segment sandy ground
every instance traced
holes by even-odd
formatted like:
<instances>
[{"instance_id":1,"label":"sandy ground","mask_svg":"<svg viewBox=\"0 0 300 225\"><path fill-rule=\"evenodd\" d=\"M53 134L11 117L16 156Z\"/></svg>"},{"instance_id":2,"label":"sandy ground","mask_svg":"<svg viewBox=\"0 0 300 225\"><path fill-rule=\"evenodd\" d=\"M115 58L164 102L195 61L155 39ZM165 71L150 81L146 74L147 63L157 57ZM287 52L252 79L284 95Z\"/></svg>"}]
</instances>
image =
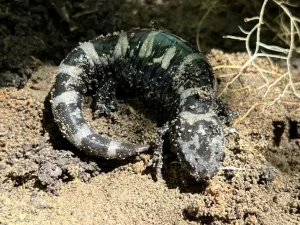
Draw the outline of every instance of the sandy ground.
<instances>
[{"instance_id":1,"label":"sandy ground","mask_svg":"<svg viewBox=\"0 0 300 225\"><path fill-rule=\"evenodd\" d=\"M24 89L7 88L0 90L0 224L267 224L300 224L300 162L299 129L296 124L300 121L299 109L300 102L289 95L270 107L263 104L258 104L245 119L234 125L237 132L229 134L226 138L225 159L217 175L206 184L197 183L187 178L176 159L169 151L165 151L164 175L162 180L155 181L150 170L145 166L152 153L144 154L122 162L106 161L85 156L63 139L53 121L47 98L56 67L44 65L34 75ZM93 128L105 136L135 142L146 142L154 138L156 125L145 117L136 106L132 107L125 102L111 118L90 119L91 113L89 108L85 108L85 114ZM221 97L234 109L240 112L242 117L254 104L260 103L259 97L266 91L266 87L256 90L265 83L255 68L250 67ZM218 66L215 71L220 81L220 91L236 70L222 67L226 65L241 65L246 59L245 54L225 54L221 51L213 50L208 57L213 66ZM278 86L272 88L267 100L275 99L282 89ZM279 75L270 74L268 78L270 82L275 80ZM269 63L262 61L260 67L267 68Z\"/></svg>"}]
</instances>

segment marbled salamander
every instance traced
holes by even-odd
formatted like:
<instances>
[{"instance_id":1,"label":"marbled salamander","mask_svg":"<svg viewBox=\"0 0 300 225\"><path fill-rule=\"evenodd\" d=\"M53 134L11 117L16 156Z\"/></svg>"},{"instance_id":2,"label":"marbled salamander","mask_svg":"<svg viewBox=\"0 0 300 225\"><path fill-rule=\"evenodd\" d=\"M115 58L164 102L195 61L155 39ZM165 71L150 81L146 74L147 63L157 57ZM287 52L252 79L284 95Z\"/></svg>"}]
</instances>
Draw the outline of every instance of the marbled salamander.
<instances>
[{"instance_id":1,"label":"marbled salamander","mask_svg":"<svg viewBox=\"0 0 300 225\"><path fill-rule=\"evenodd\" d=\"M217 117L216 102L214 91L214 76L211 67L202 54L182 39L164 31L145 29L138 29L130 32L122 32L93 40L82 44L71 52L61 64L56 75L51 95L52 110L54 118L65 137L74 145L87 154L101 157L107 159L122 159L148 150L150 146L126 143L115 140L109 140L93 132L89 127L83 115L82 110L83 95L95 90L94 96L96 112L108 113L114 106L114 101L117 89L129 91L144 100L152 103L161 113L160 119L165 122L169 122L168 130L171 147L185 168L198 180L210 178L215 174L224 155L223 148L224 135L221 120Z\"/></svg>"}]
</instances>

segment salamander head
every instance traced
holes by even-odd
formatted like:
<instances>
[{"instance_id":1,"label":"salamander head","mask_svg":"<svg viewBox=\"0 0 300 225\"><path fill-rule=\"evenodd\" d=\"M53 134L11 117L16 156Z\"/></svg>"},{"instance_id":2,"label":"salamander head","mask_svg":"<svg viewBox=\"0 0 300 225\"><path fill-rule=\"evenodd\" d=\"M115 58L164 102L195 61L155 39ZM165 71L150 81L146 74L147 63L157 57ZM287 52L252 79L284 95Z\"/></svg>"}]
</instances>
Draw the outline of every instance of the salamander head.
<instances>
[{"instance_id":1,"label":"salamander head","mask_svg":"<svg viewBox=\"0 0 300 225\"><path fill-rule=\"evenodd\" d=\"M170 136L171 148L176 153L178 158L181 162L183 167L189 171L190 175L194 177L197 180L205 180L210 178L217 172L220 162L224 159L223 142L224 136L221 122L216 114L213 110L209 109L208 112L201 114L189 111L182 111L174 121L172 122Z\"/></svg>"}]
</instances>

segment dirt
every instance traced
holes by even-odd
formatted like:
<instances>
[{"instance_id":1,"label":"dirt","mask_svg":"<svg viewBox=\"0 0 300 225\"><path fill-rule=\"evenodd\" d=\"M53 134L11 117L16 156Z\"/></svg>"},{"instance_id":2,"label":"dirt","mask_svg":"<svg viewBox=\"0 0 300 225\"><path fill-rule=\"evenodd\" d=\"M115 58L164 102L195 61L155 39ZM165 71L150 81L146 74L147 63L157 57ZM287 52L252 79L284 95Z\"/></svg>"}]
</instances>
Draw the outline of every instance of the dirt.
<instances>
[{"instance_id":1,"label":"dirt","mask_svg":"<svg viewBox=\"0 0 300 225\"><path fill-rule=\"evenodd\" d=\"M299 122L299 101L289 95L270 107L260 104L251 111L249 115L233 126L237 130L226 135L225 159L217 175L206 183L198 183L187 177L172 153L166 150L164 156L163 178L156 181L153 176L153 171L145 166L151 157L151 152L123 161L107 161L86 156L77 150L62 137L53 120L49 106L49 93L51 82L57 67L44 65L32 76L24 89L8 88L0 89L0 224L265 224L300 224L300 159L299 132L296 127ZM111 118L100 118L95 120L91 119L91 111L86 105L84 112L91 126L96 130L107 137L138 143L151 141L155 136L156 126L154 122L148 119L140 108L130 102L123 102ZM240 112L240 116L234 120L237 121L255 104L266 89L254 90L264 83L256 69L250 67L233 86L220 97L233 109ZM231 78L230 73L237 71L219 66L240 65L247 59L245 53L225 54L221 51L213 50L208 56L212 65L216 66L215 71L219 81L219 93ZM280 90L280 85L270 92L266 100L275 99ZM260 61L261 67L268 67L268 61ZM270 81L277 77L270 76ZM241 87L251 87L246 90ZM226 127L227 131L233 129Z\"/></svg>"},{"instance_id":2,"label":"dirt","mask_svg":"<svg viewBox=\"0 0 300 225\"><path fill-rule=\"evenodd\" d=\"M40 0L14 1L0 0L0 80L0 87L4 87L13 86L18 88L22 88L33 73L39 66L45 62L58 65L61 60L61 56L66 54L72 49L77 46L79 42L92 39L102 33L106 34L120 29L119 24L119 8L124 2L123 0L99 1L97 3L93 0L71 0Z\"/></svg>"},{"instance_id":3,"label":"dirt","mask_svg":"<svg viewBox=\"0 0 300 225\"><path fill-rule=\"evenodd\" d=\"M229 0L216 1L206 0L201 1L197 0L115 0L106 1L84 0L32 0L16 1L0 0L0 87L10 87L23 88L26 83L36 69L44 63L58 65L64 56L81 42L93 39L100 35L104 35L122 30L130 30L137 27L147 28L152 27L167 30L181 37L206 53L213 48L221 48L227 52L244 51L244 43L222 37L225 35L241 36L240 25L245 30L252 30L254 22L244 22L244 18L251 18L259 14L262 4L261 0L254 0L250 1L238 0L233 2ZM274 44L284 47L289 41L283 43L284 38L282 21L289 21L273 1L269 1L266 7L266 12L264 17L266 28L261 30L261 40L265 43ZM293 15L299 15L300 8L297 0L290 1L290 5L295 7L288 7ZM250 38L251 46L255 45L255 39ZM295 46L299 46L297 38Z\"/></svg>"}]
</instances>

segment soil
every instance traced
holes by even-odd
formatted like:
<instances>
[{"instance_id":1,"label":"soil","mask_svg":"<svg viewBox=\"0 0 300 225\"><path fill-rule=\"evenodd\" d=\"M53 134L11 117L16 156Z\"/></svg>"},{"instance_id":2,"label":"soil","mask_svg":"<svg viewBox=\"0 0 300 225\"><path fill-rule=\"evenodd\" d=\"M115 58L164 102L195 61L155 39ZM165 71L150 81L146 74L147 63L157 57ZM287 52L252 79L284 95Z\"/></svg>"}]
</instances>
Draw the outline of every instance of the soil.
<instances>
[{"instance_id":1,"label":"soil","mask_svg":"<svg viewBox=\"0 0 300 225\"><path fill-rule=\"evenodd\" d=\"M8 88L0 89L0 224L265 224L300 224L300 160L299 131L297 125L300 120L299 111L299 101L287 92L286 97L271 106L260 104L243 119L238 121L254 104L260 102L259 98L267 89L263 88L256 90L265 83L255 68L249 67L241 77L221 97L233 109L240 112L240 117L236 118L235 133L231 126L224 129L229 132L226 138L225 159L218 173L208 183L197 183L187 176L172 153L166 149L164 156L163 178L158 180L153 177L153 170L145 166L151 157L151 152L143 154L124 161L108 161L86 156L77 150L62 137L53 120L49 106L49 91L57 66L43 65L31 78L24 89ZM143 106L137 105L129 101L125 101L119 104L119 109L109 118L92 119L88 103L84 108L85 115L93 129L109 138L114 138L137 143L150 142L155 136L156 124L147 117ZM238 71L228 68L230 64L241 65L248 59L244 53L226 54L218 50L212 50L208 57L215 70L219 83L219 90L222 91L226 83L232 78L230 74ZM272 89L264 102L275 99L282 89L280 85ZM260 60L260 66L269 69L268 61ZM277 78L273 75L268 77L271 81Z\"/></svg>"},{"instance_id":2,"label":"soil","mask_svg":"<svg viewBox=\"0 0 300 225\"><path fill-rule=\"evenodd\" d=\"M244 51L244 43L228 38L223 38L224 35L241 36L240 25L245 30L252 30L254 22L244 22L244 18L251 18L259 14L262 4L262 0L254 0L250 1L240 0L235 1L227 0L218 1L204 0L125 0L96 1L92 0L26 0L20 1L0 0L0 87L11 87L22 88L38 67L44 63L58 65L64 56L81 42L121 30L130 30L137 27L147 28L152 27L167 30L181 37L206 53L215 48L221 48L227 52ZM290 21L273 1L268 1L264 17L266 28L261 30L261 41L270 45L274 44L284 47L289 44L289 39L282 33L283 22ZM300 15L299 0L289 0L290 5L289 9L293 15ZM254 47L255 39L250 38L250 46ZM295 46L299 46L297 37ZM286 37L288 41L284 41Z\"/></svg>"}]
</instances>

